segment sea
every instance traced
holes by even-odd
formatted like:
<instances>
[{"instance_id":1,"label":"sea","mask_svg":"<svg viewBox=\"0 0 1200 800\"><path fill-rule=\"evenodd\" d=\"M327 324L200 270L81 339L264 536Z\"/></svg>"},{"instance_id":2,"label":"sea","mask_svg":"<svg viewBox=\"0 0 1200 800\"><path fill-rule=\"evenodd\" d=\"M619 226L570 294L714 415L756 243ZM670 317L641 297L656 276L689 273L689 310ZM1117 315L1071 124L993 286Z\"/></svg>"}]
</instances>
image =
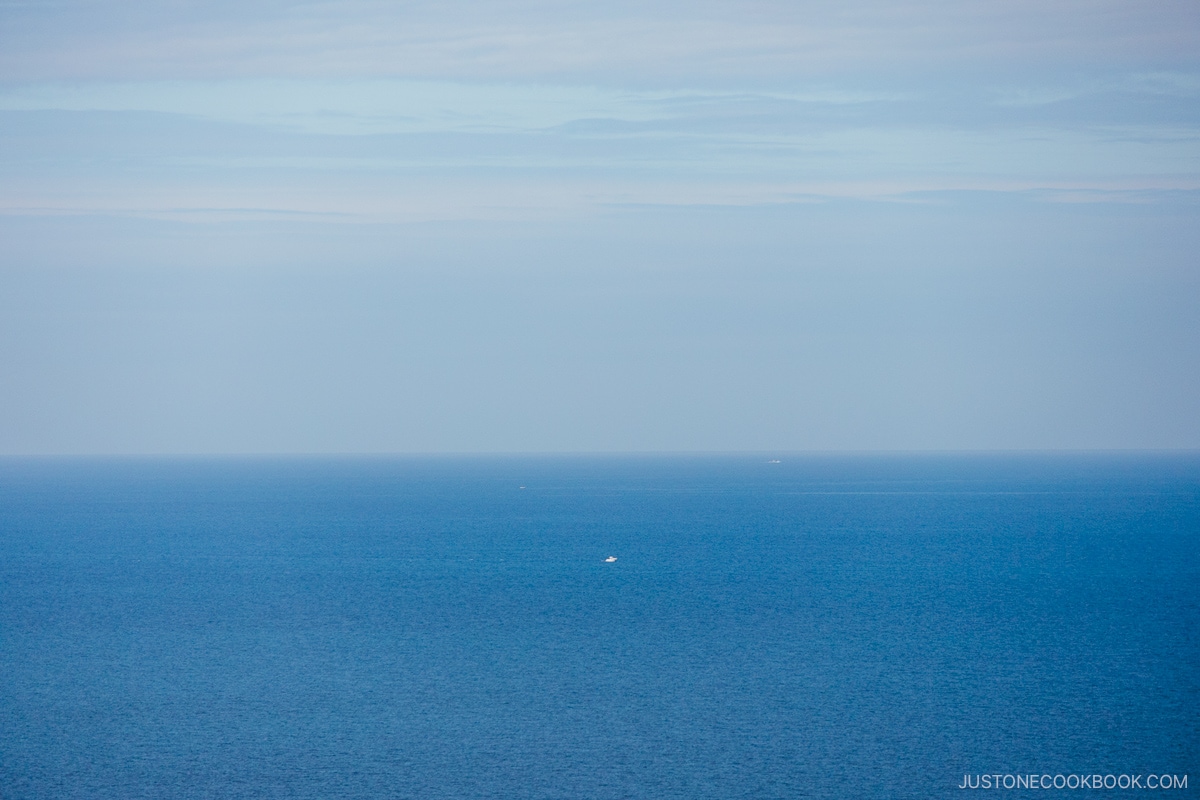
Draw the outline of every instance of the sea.
<instances>
[{"instance_id":1,"label":"sea","mask_svg":"<svg viewBox=\"0 0 1200 800\"><path fill-rule=\"evenodd\" d=\"M1200 454L1142 454L470 456L303 458L0 458L0 799L83 798L515 798L882 798L1124 796L1168 775L1169 797L1196 797L1200 788Z\"/></svg>"}]
</instances>

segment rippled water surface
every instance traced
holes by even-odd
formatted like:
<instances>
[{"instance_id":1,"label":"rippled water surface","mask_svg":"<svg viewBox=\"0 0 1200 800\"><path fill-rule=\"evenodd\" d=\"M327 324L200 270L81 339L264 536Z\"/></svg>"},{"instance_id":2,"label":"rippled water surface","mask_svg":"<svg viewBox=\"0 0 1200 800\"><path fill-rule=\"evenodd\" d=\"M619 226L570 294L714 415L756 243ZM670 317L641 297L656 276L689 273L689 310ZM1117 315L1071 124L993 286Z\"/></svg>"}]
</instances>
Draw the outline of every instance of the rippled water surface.
<instances>
[{"instance_id":1,"label":"rippled water surface","mask_svg":"<svg viewBox=\"0 0 1200 800\"><path fill-rule=\"evenodd\" d=\"M1200 459L1194 456L828 457L745 457L140 460L0 460L0 798L674 798L937 797L959 795L964 774L1007 772L1200 772Z\"/></svg>"}]
</instances>

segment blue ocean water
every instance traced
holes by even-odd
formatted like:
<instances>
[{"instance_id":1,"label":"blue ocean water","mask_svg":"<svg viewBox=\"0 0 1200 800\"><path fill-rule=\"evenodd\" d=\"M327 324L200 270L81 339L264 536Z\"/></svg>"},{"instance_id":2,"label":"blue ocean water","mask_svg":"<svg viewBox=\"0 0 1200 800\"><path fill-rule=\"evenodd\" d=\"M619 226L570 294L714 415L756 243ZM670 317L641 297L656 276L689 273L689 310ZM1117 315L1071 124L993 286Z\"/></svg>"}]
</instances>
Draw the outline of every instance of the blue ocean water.
<instances>
[{"instance_id":1,"label":"blue ocean water","mask_svg":"<svg viewBox=\"0 0 1200 800\"><path fill-rule=\"evenodd\" d=\"M1200 783L1200 456L1029 456L1010 456L694 457L137 460L0 460L0 798L916 798L960 796L965 773L1190 773L1189 797Z\"/></svg>"}]
</instances>

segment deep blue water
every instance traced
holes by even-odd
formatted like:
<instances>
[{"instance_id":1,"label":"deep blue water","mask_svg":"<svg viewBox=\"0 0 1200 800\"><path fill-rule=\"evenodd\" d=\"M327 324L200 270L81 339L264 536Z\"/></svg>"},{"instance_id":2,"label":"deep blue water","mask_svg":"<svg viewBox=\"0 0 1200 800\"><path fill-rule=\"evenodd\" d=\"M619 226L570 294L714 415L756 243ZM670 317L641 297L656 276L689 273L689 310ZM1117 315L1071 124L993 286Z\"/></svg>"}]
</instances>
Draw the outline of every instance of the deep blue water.
<instances>
[{"instance_id":1,"label":"deep blue water","mask_svg":"<svg viewBox=\"0 0 1200 800\"><path fill-rule=\"evenodd\" d=\"M1193 456L1054 456L791 457L770 465L764 457L139 460L0 460L0 798L750 798L955 796L966 772L1192 772L1182 797L1200 794L1200 457Z\"/></svg>"}]
</instances>

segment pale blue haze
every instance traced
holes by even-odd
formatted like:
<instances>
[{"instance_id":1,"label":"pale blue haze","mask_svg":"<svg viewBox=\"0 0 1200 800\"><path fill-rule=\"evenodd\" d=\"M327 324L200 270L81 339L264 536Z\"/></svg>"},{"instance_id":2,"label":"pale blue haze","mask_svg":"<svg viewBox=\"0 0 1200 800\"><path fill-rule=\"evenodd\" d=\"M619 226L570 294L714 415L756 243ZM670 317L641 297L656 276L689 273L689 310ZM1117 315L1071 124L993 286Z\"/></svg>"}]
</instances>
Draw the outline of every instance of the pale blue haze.
<instances>
[{"instance_id":1,"label":"pale blue haze","mask_svg":"<svg viewBox=\"0 0 1200 800\"><path fill-rule=\"evenodd\" d=\"M1200 15L1194 2L984 3L180 3L158 6L105 2L0 2L0 453L264 453L1200 448L1200 194Z\"/></svg>"}]
</instances>

